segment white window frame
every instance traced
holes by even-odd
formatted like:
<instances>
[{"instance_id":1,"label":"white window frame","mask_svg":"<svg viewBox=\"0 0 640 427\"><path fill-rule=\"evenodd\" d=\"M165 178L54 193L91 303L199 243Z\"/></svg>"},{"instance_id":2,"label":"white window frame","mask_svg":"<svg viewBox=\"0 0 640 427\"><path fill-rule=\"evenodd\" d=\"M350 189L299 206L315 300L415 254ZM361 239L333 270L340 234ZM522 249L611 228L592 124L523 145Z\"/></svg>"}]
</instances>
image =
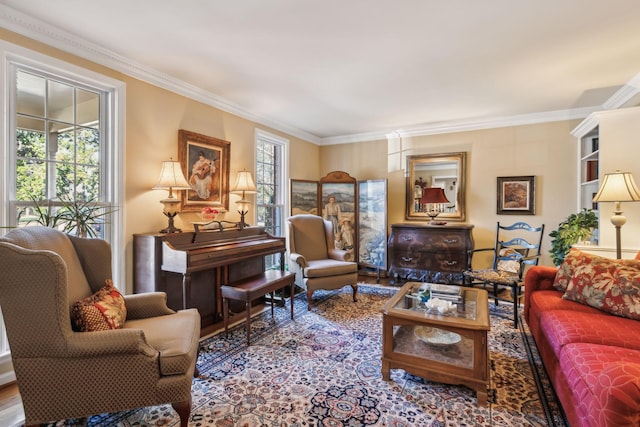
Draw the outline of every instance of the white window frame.
<instances>
[{"instance_id":1,"label":"white window frame","mask_svg":"<svg viewBox=\"0 0 640 427\"><path fill-rule=\"evenodd\" d=\"M12 143L15 138L16 113L13 109L15 94L15 82L11 78L15 73L16 66L34 69L52 76L58 76L81 85L89 86L107 94L106 111L101 113L105 131L102 140L106 147L103 160L104 164L102 171L105 181L105 200L117 207L109 227L105 227L105 239L112 244L112 266L114 282L124 292L126 275L124 250L125 236L124 174L125 170L124 156L125 150L125 104L126 88L123 82L19 46L0 40L0 54L2 63L0 70L2 81L0 88L3 110L3 119L0 123L0 131L3 137L0 143L0 151L3 155L0 163L4 172L0 176L0 223L4 225L15 225L15 151ZM0 320L2 335L0 342L0 365L9 355L2 320ZM3 384L4 374L0 369L0 384ZM7 229L1 229L0 233L5 233Z\"/></svg>"},{"instance_id":2,"label":"white window frame","mask_svg":"<svg viewBox=\"0 0 640 427\"><path fill-rule=\"evenodd\" d=\"M277 178L278 182L275 185L283 190L278 194L276 194L277 199L274 204L282 206L282 213L280 229L284 237L285 233L286 235L284 225L285 220L289 211L287 178L289 175L289 151L290 141L287 139L261 129L256 129L255 134L255 144L254 151L256 154L259 141L263 141L272 144L280 146L282 150L282 154L280 174ZM255 157L255 169L257 172L257 154Z\"/></svg>"}]
</instances>

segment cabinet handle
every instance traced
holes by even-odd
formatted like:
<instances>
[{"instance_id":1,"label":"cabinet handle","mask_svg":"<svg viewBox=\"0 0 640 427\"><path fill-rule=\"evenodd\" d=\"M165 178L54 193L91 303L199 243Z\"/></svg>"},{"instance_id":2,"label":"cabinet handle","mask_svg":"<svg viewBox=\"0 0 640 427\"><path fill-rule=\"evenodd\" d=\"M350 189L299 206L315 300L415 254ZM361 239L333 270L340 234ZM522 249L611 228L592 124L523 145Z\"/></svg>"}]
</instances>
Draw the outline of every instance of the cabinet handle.
<instances>
[{"instance_id":1,"label":"cabinet handle","mask_svg":"<svg viewBox=\"0 0 640 427\"><path fill-rule=\"evenodd\" d=\"M457 264L459 262L455 261L445 261L445 264L448 266L453 266Z\"/></svg>"},{"instance_id":2,"label":"cabinet handle","mask_svg":"<svg viewBox=\"0 0 640 427\"><path fill-rule=\"evenodd\" d=\"M402 240L407 241L412 241L413 239L413 237L411 236L402 236Z\"/></svg>"},{"instance_id":3,"label":"cabinet handle","mask_svg":"<svg viewBox=\"0 0 640 427\"><path fill-rule=\"evenodd\" d=\"M447 238L443 239L443 242L447 244L457 243L458 241L459 240L455 238L445 239Z\"/></svg>"},{"instance_id":4,"label":"cabinet handle","mask_svg":"<svg viewBox=\"0 0 640 427\"><path fill-rule=\"evenodd\" d=\"M407 262L409 262L413 260L413 258L411 257L402 257L402 261Z\"/></svg>"}]
</instances>

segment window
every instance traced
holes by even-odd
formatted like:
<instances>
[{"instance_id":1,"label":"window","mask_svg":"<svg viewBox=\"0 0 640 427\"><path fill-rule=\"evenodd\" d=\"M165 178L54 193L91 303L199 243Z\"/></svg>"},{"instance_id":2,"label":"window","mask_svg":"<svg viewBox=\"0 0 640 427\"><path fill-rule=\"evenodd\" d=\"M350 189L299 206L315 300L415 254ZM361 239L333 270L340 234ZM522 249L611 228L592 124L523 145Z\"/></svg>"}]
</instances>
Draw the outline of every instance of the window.
<instances>
[{"instance_id":1,"label":"window","mask_svg":"<svg viewBox=\"0 0 640 427\"><path fill-rule=\"evenodd\" d=\"M93 211L98 217L95 229L98 236L110 241L114 249L124 246L123 220L124 180L121 170L124 150L124 128L119 124L124 122L124 83L96 73L8 43L0 41L0 53L5 65L0 72L6 91L0 92L8 120L1 124L3 137L0 141L0 149L4 154L0 160L4 173L0 175L0 221L3 226L22 227L41 219L40 214L51 215L48 225L53 225L68 232L79 234L74 225L65 226L65 221L60 219L54 224L54 218L72 205ZM114 281L122 288L125 284L124 251L113 249L112 264ZM0 341L0 362L9 355L5 335Z\"/></svg>"},{"instance_id":2,"label":"window","mask_svg":"<svg viewBox=\"0 0 640 427\"><path fill-rule=\"evenodd\" d=\"M268 233L277 236L284 236L284 232L285 192L285 183L288 147L288 140L257 129L256 134L256 187L257 191L256 204L256 221L258 226L263 226ZM267 259L267 266L278 267L279 257L272 256Z\"/></svg>"},{"instance_id":3,"label":"window","mask_svg":"<svg viewBox=\"0 0 640 427\"><path fill-rule=\"evenodd\" d=\"M108 94L91 88L84 87L57 77L51 77L42 72L16 66L13 74L15 85L15 128L10 148L15 157L14 169L15 191L15 225L21 227L36 222L75 234L105 238L105 226L111 223L109 216L107 183L104 167L107 146L103 137L106 133L102 112L105 108Z\"/></svg>"}]
</instances>

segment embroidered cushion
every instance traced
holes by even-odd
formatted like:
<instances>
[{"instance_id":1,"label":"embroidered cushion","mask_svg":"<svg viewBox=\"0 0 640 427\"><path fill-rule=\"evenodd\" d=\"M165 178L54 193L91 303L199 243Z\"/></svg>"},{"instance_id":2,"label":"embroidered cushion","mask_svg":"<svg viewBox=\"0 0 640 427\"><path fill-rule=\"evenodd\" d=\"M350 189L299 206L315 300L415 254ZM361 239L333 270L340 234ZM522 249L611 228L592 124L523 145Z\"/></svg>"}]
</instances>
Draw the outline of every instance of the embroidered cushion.
<instances>
[{"instance_id":1,"label":"embroidered cushion","mask_svg":"<svg viewBox=\"0 0 640 427\"><path fill-rule=\"evenodd\" d=\"M554 288L563 292L566 290L577 267L586 264L598 264L609 265L613 263L617 265L623 265L640 268L640 262L637 260L617 260L590 254L582 251L578 249L572 248L566 256L558 270L553 283Z\"/></svg>"},{"instance_id":2,"label":"embroidered cushion","mask_svg":"<svg viewBox=\"0 0 640 427\"><path fill-rule=\"evenodd\" d=\"M579 302L612 314L633 319L640 320L640 263L635 260L614 260L601 257L586 259L584 263L576 267L563 296L564 299Z\"/></svg>"},{"instance_id":3,"label":"embroidered cushion","mask_svg":"<svg viewBox=\"0 0 640 427\"><path fill-rule=\"evenodd\" d=\"M511 248L504 248L499 251L499 257L504 259L499 260L497 263L497 270L502 271L513 273L519 273L520 268L520 264L519 260L524 256L515 249Z\"/></svg>"},{"instance_id":4,"label":"embroidered cushion","mask_svg":"<svg viewBox=\"0 0 640 427\"><path fill-rule=\"evenodd\" d=\"M111 280L107 279L104 287L91 296L76 302L72 305L71 314L72 323L75 330L82 332L98 331L102 330L117 329L122 327L126 319L127 312L123 297L120 292L116 289Z\"/></svg>"}]
</instances>

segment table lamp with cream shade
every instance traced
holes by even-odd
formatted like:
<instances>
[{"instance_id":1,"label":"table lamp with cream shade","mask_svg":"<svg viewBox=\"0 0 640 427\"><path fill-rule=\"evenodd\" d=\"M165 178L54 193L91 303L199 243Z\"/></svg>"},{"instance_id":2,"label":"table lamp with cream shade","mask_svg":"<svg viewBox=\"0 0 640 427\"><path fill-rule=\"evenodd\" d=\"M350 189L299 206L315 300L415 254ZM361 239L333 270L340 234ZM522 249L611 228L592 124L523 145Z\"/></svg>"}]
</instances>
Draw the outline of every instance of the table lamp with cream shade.
<instances>
[{"instance_id":1,"label":"table lamp with cream shade","mask_svg":"<svg viewBox=\"0 0 640 427\"><path fill-rule=\"evenodd\" d=\"M256 186L250 172L246 170L242 170L237 173L236 180L231 190L232 193L241 194L241 199L235 202L238 206L238 212L241 216L239 224L239 228L242 229L249 225L245 222L245 215L248 213L250 202L245 198L246 194L256 193Z\"/></svg>"},{"instance_id":2,"label":"table lamp with cream shade","mask_svg":"<svg viewBox=\"0 0 640 427\"><path fill-rule=\"evenodd\" d=\"M168 227L159 231L162 233L172 233L181 232L182 230L174 226L174 218L179 212L180 199L174 197L173 190L187 190L191 188L182 171L180 163L170 158L170 160L163 161L159 178L157 182L152 188L155 189L168 189L169 193L168 197L160 201L164 206L163 213L168 219Z\"/></svg>"},{"instance_id":3,"label":"table lamp with cream shade","mask_svg":"<svg viewBox=\"0 0 640 427\"><path fill-rule=\"evenodd\" d=\"M620 202L625 202L640 201L640 193L630 172L621 172L618 170L614 173L604 174L599 190L592 200L596 203L605 202L615 202L614 213L610 219L616 230L616 258L621 260L621 228L626 222L626 217L622 215Z\"/></svg>"}]
</instances>

